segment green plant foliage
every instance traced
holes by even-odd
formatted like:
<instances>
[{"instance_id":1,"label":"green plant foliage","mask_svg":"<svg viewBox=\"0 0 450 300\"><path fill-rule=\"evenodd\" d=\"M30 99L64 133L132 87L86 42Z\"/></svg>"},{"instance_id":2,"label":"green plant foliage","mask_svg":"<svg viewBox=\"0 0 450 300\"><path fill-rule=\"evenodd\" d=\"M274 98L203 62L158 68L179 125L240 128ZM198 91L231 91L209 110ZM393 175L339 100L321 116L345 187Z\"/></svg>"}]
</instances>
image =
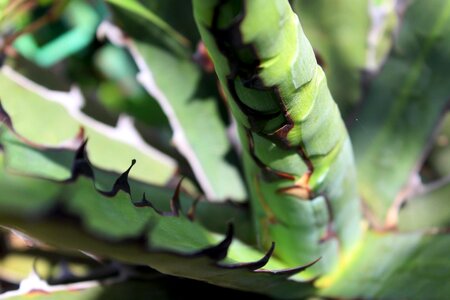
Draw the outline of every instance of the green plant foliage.
<instances>
[{"instance_id":1,"label":"green plant foliage","mask_svg":"<svg viewBox=\"0 0 450 300\"><path fill-rule=\"evenodd\" d=\"M141 31L132 36L135 38L130 46L134 48L134 57L139 56L146 65L140 67L139 79L148 92L158 101L168 117L174 134L173 142L180 153L186 158L206 195L211 201L222 201L226 199L233 199L237 201L246 201L246 192L241 176L235 166L230 163L230 159L236 160L226 133L226 127L220 113L220 100L211 77L203 73L201 68L192 58L193 54L187 47L181 47L173 41L169 45L177 45L177 47L168 47L161 44L161 32L147 33L143 42ZM149 24L134 14L130 15L125 11L119 11L119 22L124 30L134 28L135 24ZM120 7L125 8L128 4L121 3ZM114 1L115 5L121 1ZM173 85L179 87L174 90ZM227 178L226 182L221 178Z\"/></svg>"},{"instance_id":2,"label":"green plant foliage","mask_svg":"<svg viewBox=\"0 0 450 300\"><path fill-rule=\"evenodd\" d=\"M322 0L316 1L298 0L293 2L293 9L299 15L307 37L313 46L320 63L324 68L330 90L340 109L346 115L349 110L362 96L361 92L362 72L366 64L368 34L370 25L369 4L367 0L359 1L346 0L330 1Z\"/></svg>"},{"instance_id":3,"label":"green plant foliage","mask_svg":"<svg viewBox=\"0 0 450 300\"><path fill-rule=\"evenodd\" d=\"M449 50L450 36L450 1L434 1L426 4L420 1L414 1L406 12L399 35L394 45L393 52L380 73L372 83L364 104L350 130L355 150L361 193L368 205L377 217L383 219L397 194L406 185L411 173L417 169L431 135L448 105L449 86L444 83L449 74L450 54ZM424 17L426 14L435 16L435 18ZM368 135L372 140L367 140Z\"/></svg>"},{"instance_id":4,"label":"green plant foliage","mask_svg":"<svg viewBox=\"0 0 450 300\"><path fill-rule=\"evenodd\" d=\"M372 233L367 235L355 252L349 262L349 267L340 272L336 276L329 287L323 289L322 294L328 296L355 299L359 298L378 299L397 299L401 298L410 299L444 299L449 292L450 287L446 283L450 278L450 268L446 253L450 243L449 234L423 233L378 234Z\"/></svg>"},{"instance_id":5,"label":"green plant foliage","mask_svg":"<svg viewBox=\"0 0 450 300\"><path fill-rule=\"evenodd\" d=\"M273 240L282 246L275 252L291 266L299 261L311 260L319 254L325 257L311 272L310 276L316 276L328 271L337 263L338 247L348 250L359 236L359 202L354 183L355 177L351 146L337 107L328 90L322 69L317 66L311 46L303 33L297 17L287 2L275 1L268 4L256 1L248 1L240 6L232 2L209 1L195 1L194 7L201 34L213 60L220 80L227 93L232 111L238 123L241 141L244 147L244 165L251 194L255 225L260 244L266 245ZM270 15L263 27L260 21ZM273 10L277 12L269 14Z\"/></svg>"},{"instance_id":6,"label":"green plant foliage","mask_svg":"<svg viewBox=\"0 0 450 300\"><path fill-rule=\"evenodd\" d=\"M69 93L50 91L25 80L26 79L4 67L0 77L0 90L8 92L2 93L1 104L8 111L14 122L14 126L18 133L33 142L51 145L57 145L74 139L82 127L84 131L84 137L89 139L89 146L90 158L94 164L112 171L121 171L128 166L132 159L139 160L141 166L132 171L133 176L156 184L164 185L173 175L175 171L175 166L172 160L148 146L139 146L139 141L133 143L132 139L121 137L119 130L105 125L84 115L79 111L82 99L80 94L75 92ZM69 176L68 172L63 170L54 170L52 178L61 180ZM158 173L148 174L147 169L158 169ZM30 162L22 159L22 163L28 164ZM105 151L111 148L115 151ZM18 101L16 97L23 100Z\"/></svg>"},{"instance_id":7,"label":"green plant foliage","mask_svg":"<svg viewBox=\"0 0 450 300\"><path fill-rule=\"evenodd\" d=\"M0 299L185 299L202 295L234 298L307 299L445 299L450 292L449 239L449 141L450 0L412 1L374 0L351 1L223 0L159 0L33 1L0 1L0 238ZM341 113L349 124L348 135Z\"/></svg>"}]
</instances>

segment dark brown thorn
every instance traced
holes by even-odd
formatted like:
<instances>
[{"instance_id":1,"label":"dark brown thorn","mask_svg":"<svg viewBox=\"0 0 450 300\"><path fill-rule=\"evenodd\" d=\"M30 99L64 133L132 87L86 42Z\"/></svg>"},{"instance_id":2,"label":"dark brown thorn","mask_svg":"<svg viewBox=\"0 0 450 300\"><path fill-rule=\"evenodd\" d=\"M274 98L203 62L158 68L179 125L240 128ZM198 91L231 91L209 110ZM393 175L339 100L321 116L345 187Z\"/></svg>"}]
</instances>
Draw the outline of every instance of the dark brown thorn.
<instances>
[{"instance_id":1,"label":"dark brown thorn","mask_svg":"<svg viewBox=\"0 0 450 300\"><path fill-rule=\"evenodd\" d=\"M253 271L257 269L259 269L265 266L268 262L272 255L275 248L275 244L273 241L270 248L267 252L262 258L257 261L248 263L239 263L227 265L223 264L218 264L219 267L229 269L247 269Z\"/></svg>"},{"instance_id":2,"label":"dark brown thorn","mask_svg":"<svg viewBox=\"0 0 450 300\"><path fill-rule=\"evenodd\" d=\"M166 213L165 215L172 216L179 216L179 214L181 209L180 200L179 196L182 182L184 178L181 178L177 185L173 195L170 201L170 205L171 211L170 213Z\"/></svg>"},{"instance_id":3,"label":"dark brown thorn","mask_svg":"<svg viewBox=\"0 0 450 300\"><path fill-rule=\"evenodd\" d=\"M232 223L229 223L228 228L226 235L226 236L223 241L218 244L214 246L203 249L194 254L194 256L206 256L214 260L218 261L224 259L227 255L229 247L231 244L234 234L234 228Z\"/></svg>"},{"instance_id":4,"label":"dark brown thorn","mask_svg":"<svg viewBox=\"0 0 450 300\"><path fill-rule=\"evenodd\" d=\"M101 193L106 196L114 196L121 190L129 194L131 194L130 185L129 187L128 179L129 171L130 173L132 167L135 165L136 161L137 160L133 159L132 160L130 167L117 178L110 192L104 192L102 191Z\"/></svg>"},{"instance_id":5,"label":"dark brown thorn","mask_svg":"<svg viewBox=\"0 0 450 300\"><path fill-rule=\"evenodd\" d=\"M94 174L90 163L87 154L86 147L88 140L89 139L85 139L84 142L82 142L78 148L75 153L75 157L72 169L72 176L70 180L74 180L78 178L79 175L83 175L90 178L94 178Z\"/></svg>"},{"instance_id":6,"label":"dark brown thorn","mask_svg":"<svg viewBox=\"0 0 450 300\"><path fill-rule=\"evenodd\" d=\"M187 216L189 220L194 221L195 217L196 209L197 205L200 200L200 197L197 197L193 202L188 212L187 211Z\"/></svg>"},{"instance_id":7,"label":"dark brown thorn","mask_svg":"<svg viewBox=\"0 0 450 300\"><path fill-rule=\"evenodd\" d=\"M287 137L289 132L291 131L294 126L291 121L290 119L285 117L289 122L286 124L284 124L279 128L273 132L267 135L268 138L275 143L280 146L289 150L292 146Z\"/></svg>"},{"instance_id":8,"label":"dark brown thorn","mask_svg":"<svg viewBox=\"0 0 450 300\"><path fill-rule=\"evenodd\" d=\"M76 150L75 157L76 160L87 160L86 150L86 146L88 141L87 137L80 145L78 149Z\"/></svg>"},{"instance_id":9,"label":"dark brown thorn","mask_svg":"<svg viewBox=\"0 0 450 300\"><path fill-rule=\"evenodd\" d=\"M134 206L139 208L144 207L149 207L153 209L154 211L160 215L163 215L163 213L152 204L153 203L147 200L145 192L144 192L140 201L138 202L133 202L133 204Z\"/></svg>"},{"instance_id":10,"label":"dark brown thorn","mask_svg":"<svg viewBox=\"0 0 450 300\"><path fill-rule=\"evenodd\" d=\"M246 133L249 145L249 152L252 158L258 166L261 169L266 172L267 175L272 174L282 179L295 180L295 178L293 175L283 172L275 170L264 164L257 156L255 152L255 148L254 143L253 136L250 130L246 129Z\"/></svg>"},{"instance_id":11,"label":"dark brown thorn","mask_svg":"<svg viewBox=\"0 0 450 300\"><path fill-rule=\"evenodd\" d=\"M318 262L323 257L319 257L319 258L305 265L293 268L288 269L276 270L266 270L262 269L260 270L256 270L253 272L262 273L266 273L274 275L280 275L284 276L289 277L302 272L304 271Z\"/></svg>"}]
</instances>

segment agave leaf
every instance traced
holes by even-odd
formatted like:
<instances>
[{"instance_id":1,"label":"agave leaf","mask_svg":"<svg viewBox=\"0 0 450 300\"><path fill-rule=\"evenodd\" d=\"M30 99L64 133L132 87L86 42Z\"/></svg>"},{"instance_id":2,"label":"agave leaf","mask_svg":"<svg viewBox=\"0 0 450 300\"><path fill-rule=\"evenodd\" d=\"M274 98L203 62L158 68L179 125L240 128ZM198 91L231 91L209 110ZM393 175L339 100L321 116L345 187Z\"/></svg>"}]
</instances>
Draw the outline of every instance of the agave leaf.
<instances>
[{"instance_id":1,"label":"agave leaf","mask_svg":"<svg viewBox=\"0 0 450 300\"><path fill-rule=\"evenodd\" d=\"M103 170L91 165L90 160L85 159L86 144L81 144L78 149L59 147L51 147L29 143L12 131L3 128L0 132L0 143L6 156L4 164L7 169L14 173L26 175L28 177L17 181L15 177L0 175L0 185L3 189L5 199L3 204L12 209L16 209L30 216L39 216L48 211L55 204L57 196L61 191L59 187L38 178L67 181L72 181L82 174L95 178L95 187L105 193L115 189L116 181L120 174ZM228 202L224 203L213 203L205 201L197 201L183 191L179 195L182 211L190 217L194 218L211 230L217 232L225 233L227 223L233 222L238 231L237 236L244 241L254 243L254 234L248 211L245 207ZM121 181L127 192L132 193L131 197L143 205L148 205L142 198L145 194L156 208L161 211L171 209L169 200L173 193L173 189L153 185L131 178L126 182ZM30 203L16 201L7 195L13 195L31 197L35 200ZM125 174L131 173L132 167Z\"/></svg>"},{"instance_id":2,"label":"agave leaf","mask_svg":"<svg viewBox=\"0 0 450 300\"><path fill-rule=\"evenodd\" d=\"M131 126L123 126L118 128L110 127L91 118L81 112L83 101L81 94L76 89L68 93L51 91L28 80L4 65L0 74L1 104L8 113L14 124L15 130L26 139L39 144L55 145L77 143L75 137L79 135L81 126L84 131L84 137L90 140L88 148L93 163L108 170L120 172L129 165L130 159L137 159L141 162L132 172L133 177L156 184L164 185L171 179L176 170L175 161L145 143ZM56 166L54 170L48 173L53 179L62 180L67 179L71 173ZM27 164L32 168L32 161L22 160L22 163ZM149 168L159 172L148 173Z\"/></svg>"},{"instance_id":3,"label":"agave leaf","mask_svg":"<svg viewBox=\"0 0 450 300\"><path fill-rule=\"evenodd\" d=\"M41 182L58 186L58 193L52 197L45 198L39 206L46 208L33 213L26 205L33 196L28 193L0 194L0 224L15 229L62 249L78 249L102 257L106 257L133 264L147 264L164 273L206 281L227 287L276 295L287 289L287 297L295 297L312 291L312 283L303 283L287 280L287 278L305 269L310 265L286 270L286 265L272 257L273 247L265 254L250 247L233 238L234 234L233 227L229 226L225 237L208 231L194 218L194 222L183 213L178 188L172 198L169 211L164 211L148 199L153 199L152 189L133 183L128 178L129 168L122 175L113 177L111 172L106 172L93 166L88 159L84 143L74 154L72 149L48 148L25 141L13 131L10 123L2 129L1 140L7 169L30 176L45 177L45 168L52 159L58 161L58 155L72 156L72 160L63 160L64 164L70 162L71 177L63 183L51 182L36 178L3 173L2 177L10 182L35 181L39 191L48 189ZM26 164L13 164L18 159L9 159L16 154L23 158L33 155L34 164L42 166L27 172ZM22 147L24 151L16 151L17 147ZM21 188L26 188L26 184L21 184ZM267 287L261 291L261 286Z\"/></svg>"},{"instance_id":4,"label":"agave leaf","mask_svg":"<svg viewBox=\"0 0 450 300\"><path fill-rule=\"evenodd\" d=\"M383 220L396 197L412 175L419 171L424 156L425 147L443 114L444 109L449 102L450 89L445 79L450 76L450 1L434 0L430 2L414 1L406 12L401 30L394 46L393 52L379 75L372 84L362 110L357 116L351 130L359 174L360 190L365 201L376 217Z\"/></svg>"},{"instance_id":5,"label":"agave leaf","mask_svg":"<svg viewBox=\"0 0 450 300\"><path fill-rule=\"evenodd\" d=\"M0 221L2 225L19 230L31 236L62 249L78 249L102 257L112 258L124 262L134 264L146 264L163 273L201 280L223 286L272 295L286 295L286 297L296 297L312 292L312 283L303 283L287 280L287 278L305 269L307 265L294 270L272 271L269 270L284 269L285 265L271 256L273 248L264 255L233 238L233 227L229 227L225 237L209 232L198 223L189 219L178 210L177 191L171 203L171 211L165 212L159 210L147 200L130 199L131 192L126 172L117 178L110 191L96 191L92 186L92 180L81 178L63 184L54 182L50 184L60 185L61 191L57 197L48 200L48 210L30 218L30 214L19 207L13 210L9 208L11 202L29 203L30 197L20 198L2 194L0 201ZM12 178L16 181L21 181L24 177L5 173L4 176ZM89 173L84 165L85 174L93 174L92 169ZM77 163L81 163L80 156ZM5 155L10 155L6 150Z\"/></svg>"},{"instance_id":6,"label":"agave leaf","mask_svg":"<svg viewBox=\"0 0 450 300\"><path fill-rule=\"evenodd\" d=\"M208 257L192 257L192 255L200 252L193 252L189 240L183 248L191 251L184 254L169 252L168 249L149 250L140 242L125 240L121 244L104 241L97 235L93 236L80 229L80 224L69 224L65 221L30 223L22 219L23 223L16 219L5 220L2 215L2 222L7 221L14 222L15 226L34 237L44 240L52 245L65 249L80 249L101 256L115 259L124 262L141 265L146 264L163 273L205 281L214 284L231 288L256 292L268 295L290 298L301 297L312 293L312 284L288 280L287 277L292 276L294 272L290 272L286 275L267 272L257 272L246 269L234 269L219 267ZM242 261L242 253L250 253L241 245L233 244L229 251ZM261 254L257 259L255 251L252 256L256 261L262 258ZM239 262L227 258L227 263L234 263ZM180 239L186 238L182 233L175 238ZM204 243L195 243L199 245Z\"/></svg>"},{"instance_id":7,"label":"agave leaf","mask_svg":"<svg viewBox=\"0 0 450 300\"><path fill-rule=\"evenodd\" d=\"M304 274L309 279L330 271L340 258L339 248L344 252L350 250L360 235L360 212L358 196L356 192L352 150L349 139L338 109L331 96L322 69L317 65L313 51L296 16L286 0L262 1L251 0L243 1L194 0L194 12L201 35L214 63L216 72L227 96L231 111L237 122L243 149L244 167L250 191L253 216L259 244L268 246L273 239L279 246L275 253L289 265L301 259L310 260L317 255L325 257L321 262Z\"/></svg>"},{"instance_id":8,"label":"agave leaf","mask_svg":"<svg viewBox=\"0 0 450 300\"><path fill-rule=\"evenodd\" d=\"M292 2L294 10L299 16L307 36L314 48L320 64L322 65L327 76L328 85L333 96L344 116L348 113L349 109L361 98L361 91L362 71L366 64L367 46L367 40L370 22L368 11L368 0L359 1L345 0L331 1L321 0L317 1L297 0Z\"/></svg>"},{"instance_id":9,"label":"agave leaf","mask_svg":"<svg viewBox=\"0 0 450 300\"><path fill-rule=\"evenodd\" d=\"M418 195L409 200L404 207L400 210L398 228L403 231L425 229L434 227L441 228L446 228L450 227L450 212L449 208L450 190L450 184L444 184L446 185L436 187L424 194Z\"/></svg>"},{"instance_id":10,"label":"agave leaf","mask_svg":"<svg viewBox=\"0 0 450 300\"><path fill-rule=\"evenodd\" d=\"M142 40L138 38L130 39L118 38L129 49L139 68L138 79L149 94L158 101L169 120L173 133L173 143L177 149L187 160L200 186L208 199L212 201L222 201L229 199L236 201L246 201L246 192L239 169L235 164L237 160L227 136L227 129L220 112L220 100L218 95L214 78L210 75L204 73L200 65L194 62L192 55L188 49L181 51L162 45L160 40L154 41L150 38L160 37L157 33L148 33L149 36ZM131 32L133 37L133 24L140 21L137 15L130 15L123 11L119 11L118 22L126 33ZM104 32L109 35L115 30L110 29ZM117 35L110 38L117 41Z\"/></svg>"},{"instance_id":11,"label":"agave leaf","mask_svg":"<svg viewBox=\"0 0 450 300\"><path fill-rule=\"evenodd\" d=\"M450 246L450 237L447 233L436 234L420 232L406 233L372 233L367 234L360 244L333 277L324 279L317 285L324 287L320 292L323 296L353 299L363 298L368 299L444 299L450 294L450 285L446 284L450 281L450 264L448 258L448 250Z\"/></svg>"}]
</instances>

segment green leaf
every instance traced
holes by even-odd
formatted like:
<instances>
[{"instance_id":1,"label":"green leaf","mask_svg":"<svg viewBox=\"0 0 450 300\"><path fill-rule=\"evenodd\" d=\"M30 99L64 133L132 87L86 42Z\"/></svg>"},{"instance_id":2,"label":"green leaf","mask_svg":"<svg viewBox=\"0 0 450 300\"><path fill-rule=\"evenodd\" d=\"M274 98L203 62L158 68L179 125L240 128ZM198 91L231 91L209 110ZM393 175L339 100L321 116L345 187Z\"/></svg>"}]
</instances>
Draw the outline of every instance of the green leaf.
<instances>
[{"instance_id":1,"label":"green leaf","mask_svg":"<svg viewBox=\"0 0 450 300\"><path fill-rule=\"evenodd\" d=\"M418 232L416 233L368 233L345 263L335 275L318 283L324 289L320 292L323 296L351 299L361 298L368 299L445 299L450 292L450 285L446 284L450 281L450 264L448 258L448 250L450 246L450 236L446 234L430 234Z\"/></svg>"},{"instance_id":2,"label":"green leaf","mask_svg":"<svg viewBox=\"0 0 450 300\"><path fill-rule=\"evenodd\" d=\"M166 184L174 175L176 166L173 160L145 143L131 127L114 128L94 120L81 112L83 98L75 89L68 93L52 91L33 83L7 67L3 67L0 76L1 104L8 113L14 124L15 130L26 139L39 144L58 145L73 141L80 131L81 126L84 130L84 138L89 139L88 149L91 161L98 166L111 171L122 172L133 158L139 160L139 165L131 171L132 176L143 181L162 185ZM64 180L69 174L56 164L51 174L55 179ZM33 168L33 161L20 159L18 161ZM156 171L149 173L148 169Z\"/></svg>"},{"instance_id":3,"label":"green leaf","mask_svg":"<svg viewBox=\"0 0 450 300\"><path fill-rule=\"evenodd\" d=\"M5 226L16 229L61 249L78 249L98 256L110 258L133 264L146 264L163 273L196 279L223 286L273 295L286 295L286 297L298 297L312 292L311 284L286 280L291 276L305 268L281 272L277 275L269 270L286 268L283 264L273 257L267 264L271 251L265 256L261 253L241 243L237 240L232 240L233 232L231 227L225 237L208 232L199 223L191 221L182 214L177 215L176 202L172 202L172 211L163 213L153 207L149 202L130 199L130 195L119 190L126 191L125 178L122 174L116 181L110 192L103 191L103 195L94 189L90 180L80 178L74 182L64 184L52 183L63 189L56 199L47 199L51 204L47 210L31 218L22 209L8 210L8 201L28 203L31 198L7 197L0 198L0 223ZM20 181L24 177L8 174L4 176L13 177ZM255 263L239 265L245 259ZM266 270L251 271L265 266Z\"/></svg>"},{"instance_id":4,"label":"green leaf","mask_svg":"<svg viewBox=\"0 0 450 300\"><path fill-rule=\"evenodd\" d=\"M368 12L368 1L338 0L334 1L320 0L311 1L305 0L297 0L292 3L294 11L298 14L306 34L319 58L319 63L323 66L331 93L345 116L349 110L361 97L361 75L366 63L367 47L367 39L369 31L370 20Z\"/></svg>"},{"instance_id":5,"label":"green leaf","mask_svg":"<svg viewBox=\"0 0 450 300\"><path fill-rule=\"evenodd\" d=\"M446 228L450 227L450 211L449 207L450 191L450 184L447 184L436 188L422 195L419 195L408 200L405 206L400 210L398 228L403 231L436 228Z\"/></svg>"},{"instance_id":6,"label":"green leaf","mask_svg":"<svg viewBox=\"0 0 450 300\"><path fill-rule=\"evenodd\" d=\"M338 109L329 91L323 71L317 64L312 48L304 33L297 17L286 0L237 1L199 0L193 2L196 20L203 40L209 52L237 125L243 150L244 169L250 192L252 213L259 244L267 247L274 240L279 246L275 254L290 266L301 260L310 261L319 254L324 259L304 274L305 278L313 278L329 272L336 266L341 254L351 249L360 235L360 206L356 188L353 155L348 135Z\"/></svg>"},{"instance_id":7,"label":"green leaf","mask_svg":"<svg viewBox=\"0 0 450 300\"><path fill-rule=\"evenodd\" d=\"M221 105L214 77L203 72L200 65L196 64L188 51L180 52L164 46L158 41L134 39L134 40L122 41L130 51L139 68L138 79L149 94L159 102L169 121L173 132L173 143L177 149L187 160L200 186L208 199L212 201L222 201L229 199L236 201L246 201L246 192L241 175L237 166L238 161L227 135L226 125L221 115ZM132 18L121 15L120 23L127 34L137 15ZM159 37L154 34L149 37Z\"/></svg>"},{"instance_id":8,"label":"green leaf","mask_svg":"<svg viewBox=\"0 0 450 300\"><path fill-rule=\"evenodd\" d=\"M58 196L61 192L61 188L39 178L44 178L61 181L72 181L80 174L86 174L95 178L95 186L99 191L107 192L113 189L116 181L120 174L103 170L91 165L88 161L83 160L83 145L78 150L63 148L53 148L40 145L29 144L22 142L20 137L4 129L0 131L0 143L6 156L4 164L7 169L14 173L28 176L20 179L9 176L5 173L0 173L0 186L6 192L0 196L5 206L23 215L34 217L39 216L49 211L56 204ZM254 243L254 233L247 208L231 203L213 203L205 201L201 201L195 205L195 210L191 211L194 207L194 199L186 193L180 192L181 208L185 214L190 214L212 231L221 233L225 233L226 223L233 222L238 231L236 236L247 242ZM129 177L128 184L132 198L140 202L144 194L148 196L156 208L163 211L171 209L169 200L173 194L173 189L148 184ZM31 203L15 201L15 197L31 197L35 200Z\"/></svg>"},{"instance_id":9,"label":"green leaf","mask_svg":"<svg viewBox=\"0 0 450 300\"><path fill-rule=\"evenodd\" d=\"M414 1L406 12L402 27L391 55L377 79L373 82L361 112L356 115L356 119L350 130L356 155L361 193L368 206L377 218L382 220L399 192L406 183L411 174L418 171L428 140L441 117L450 95L450 89L445 79L450 76L450 1L434 0L430 2Z\"/></svg>"}]
</instances>

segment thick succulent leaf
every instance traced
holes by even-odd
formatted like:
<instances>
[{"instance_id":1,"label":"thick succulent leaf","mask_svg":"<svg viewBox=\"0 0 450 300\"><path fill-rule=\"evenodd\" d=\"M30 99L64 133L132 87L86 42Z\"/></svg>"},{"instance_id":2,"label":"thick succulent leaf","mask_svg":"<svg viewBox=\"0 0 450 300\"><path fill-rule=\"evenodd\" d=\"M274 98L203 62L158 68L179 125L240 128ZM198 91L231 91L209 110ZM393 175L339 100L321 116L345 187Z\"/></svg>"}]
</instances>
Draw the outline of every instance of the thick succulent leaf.
<instances>
[{"instance_id":1,"label":"thick succulent leaf","mask_svg":"<svg viewBox=\"0 0 450 300\"><path fill-rule=\"evenodd\" d=\"M44 214L31 218L20 209L9 210L9 202L29 202L31 198L2 197L0 203L0 221L2 225L16 229L50 244L63 249L78 249L99 256L134 264L147 264L163 273L201 280L223 286L273 295L281 295L285 292L286 297L296 297L312 291L311 284L287 280L288 277L304 269L304 267L295 270L283 271L278 274L261 268L283 269L284 265L275 259L268 260L272 252L265 255L233 239L233 229L229 228L227 236L223 237L207 232L199 223L191 221L182 214L177 216L176 202L172 202L173 211L163 213L155 209L147 202L130 201L129 193L118 192L119 185L122 190L126 189L120 176L115 186L106 196L93 189L91 180L79 178L76 182L64 184L57 199L48 199L52 204ZM23 177L7 174L3 176L14 177L20 181ZM253 263L246 264L247 260Z\"/></svg>"},{"instance_id":2,"label":"thick succulent leaf","mask_svg":"<svg viewBox=\"0 0 450 300\"><path fill-rule=\"evenodd\" d=\"M195 63L189 50L179 51L179 46L175 49L162 45L160 39L153 42L150 38L160 36L151 32L142 40L137 37L132 40L123 41L130 51L139 68L138 79L149 94L157 100L166 114L173 131L173 142L178 151L186 158L207 198L212 201L223 201L227 199L238 201L246 200L246 193L242 178L236 163L236 158L227 135L227 129L220 112L220 100L218 95L214 77L203 72L201 66ZM127 11L118 11L119 23L124 31L133 33L133 24L140 21L138 15L131 14Z\"/></svg>"},{"instance_id":3,"label":"thick succulent leaf","mask_svg":"<svg viewBox=\"0 0 450 300\"><path fill-rule=\"evenodd\" d=\"M307 37L310 41L325 72L330 90L341 111L345 116L348 111L361 97L361 91L362 71L366 64L367 48L367 39L369 31L370 19L368 8L368 0L357 1L349 0L340 0L336 1L318 0L313 1L303 0L297 0L291 2L295 12L299 15Z\"/></svg>"},{"instance_id":4,"label":"thick succulent leaf","mask_svg":"<svg viewBox=\"0 0 450 300\"><path fill-rule=\"evenodd\" d=\"M69 93L52 91L37 85L23 77L6 66L1 69L0 77L1 103L13 121L15 130L21 135L32 142L50 145L58 145L73 140L80 132L81 126L84 131L84 137L89 139L88 149L91 161L96 165L108 170L120 172L128 166L131 159L137 159L140 163L130 172L133 177L156 184L164 185L171 179L176 170L175 162L170 158L146 144L137 133L132 126L124 126L116 128L108 126L93 119L82 113L83 98L77 90L73 90ZM71 174L54 164L54 169L49 173L51 179L66 180ZM32 169L32 161L21 161ZM149 174L148 169L157 171Z\"/></svg>"},{"instance_id":5,"label":"thick succulent leaf","mask_svg":"<svg viewBox=\"0 0 450 300\"><path fill-rule=\"evenodd\" d=\"M181 210L179 196L179 184L170 202L166 199L170 207L170 211L164 211L152 202L155 190L149 189L147 185L132 184L128 177L131 167L119 176L92 166L87 156L84 142L75 153L72 149L43 147L42 145L31 144L12 130L13 127L7 114L3 112L4 125L0 136L4 154L5 167L15 173L24 173L31 177L10 174L3 172L1 180L21 186L21 191L11 190L9 194L0 194L0 224L15 229L62 249L78 249L99 256L134 264L147 264L164 273L206 281L223 286L275 295L287 288L289 297L310 293L313 286L309 283L300 283L288 280L287 278L305 269L305 266L291 270L284 270L286 266L272 257L273 247L265 254L251 248L233 238L234 234L233 226L229 225L225 236L212 233L205 229L195 218L195 214L186 216ZM70 177L63 183L46 181L34 177L47 177L46 172L52 171L45 168L58 162L70 173ZM41 201L33 211L26 205L36 196L41 196ZM45 197L47 189L46 185L55 185L58 192ZM19 160L33 161L35 167L27 171L27 166ZM38 191L24 191L28 185L34 187ZM268 287L260 291L260 285Z\"/></svg>"},{"instance_id":6,"label":"thick succulent leaf","mask_svg":"<svg viewBox=\"0 0 450 300\"><path fill-rule=\"evenodd\" d=\"M450 1L434 0L430 2L414 1L406 12L402 27L391 55L381 72L372 85L361 112L357 114L356 119L351 130L359 174L360 190L365 201L376 217L383 219L394 200L411 175L419 169L424 155L425 147L449 102L450 88L446 80L450 75Z\"/></svg>"},{"instance_id":7,"label":"thick succulent leaf","mask_svg":"<svg viewBox=\"0 0 450 300\"><path fill-rule=\"evenodd\" d=\"M275 253L287 263L293 265L299 260L311 260L318 255L323 256L323 260L304 274L308 278L322 275L336 266L342 252L349 251L360 235L360 206L355 184L353 155L349 138L338 109L329 91L323 71L317 64L312 48L304 33L297 17L286 0L260 1L253 0L241 1L194 0L194 12L201 35L214 63L216 72L220 80L237 123L243 148L244 167L250 191L253 216L259 244L268 246L273 239L279 246Z\"/></svg>"},{"instance_id":8,"label":"thick succulent leaf","mask_svg":"<svg viewBox=\"0 0 450 300\"><path fill-rule=\"evenodd\" d=\"M450 195L450 183L445 184L447 185L439 186L423 195L419 195L411 199L409 199L405 206L400 210L398 228L403 231L433 228L450 228L450 207L449 203Z\"/></svg>"},{"instance_id":9,"label":"thick succulent leaf","mask_svg":"<svg viewBox=\"0 0 450 300\"><path fill-rule=\"evenodd\" d=\"M319 284L325 288L320 292L323 296L350 299L445 299L450 293L450 262L448 258L448 250L450 246L450 237L449 233L435 234L418 232L416 233L368 233L345 263L333 277L324 279Z\"/></svg>"},{"instance_id":10,"label":"thick succulent leaf","mask_svg":"<svg viewBox=\"0 0 450 300\"><path fill-rule=\"evenodd\" d=\"M0 140L5 156L5 165L8 170L31 177L18 180L14 177L0 175L0 186L4 192L3 196L13 201L5 200L4 205L8 205L10 209L17 209L31 216L38 216L48 211L55 203L57 195L61 192L60 188L48 182L34 178L43 178L55 180L71 181L79 175L84 173L95 178L95 187L104 192L112 190L116 181L120 174L103 170L82 161L85 145L80 144L78 149L59 147L49 147L34 145L22 141L23 137L17 135L4 128L0 132ZM222 203L213 203L205 201L197 201L187 194L180 191L179 195L181 206L181 210L197 220L212 231L225 233L227 223L233 222L238 232L237 236L244 241L254 244L254 232L247 208L230 202ZM130 178L127 183L133 198L141 202L143 195L147 195L157 210L171 210L169 199L173 194L173 189L161 187ZM17 201L8 195L31 197L35 200L30 203ZM54 176L59 173L65 176Z\"/></svg>"}]
</instances>

